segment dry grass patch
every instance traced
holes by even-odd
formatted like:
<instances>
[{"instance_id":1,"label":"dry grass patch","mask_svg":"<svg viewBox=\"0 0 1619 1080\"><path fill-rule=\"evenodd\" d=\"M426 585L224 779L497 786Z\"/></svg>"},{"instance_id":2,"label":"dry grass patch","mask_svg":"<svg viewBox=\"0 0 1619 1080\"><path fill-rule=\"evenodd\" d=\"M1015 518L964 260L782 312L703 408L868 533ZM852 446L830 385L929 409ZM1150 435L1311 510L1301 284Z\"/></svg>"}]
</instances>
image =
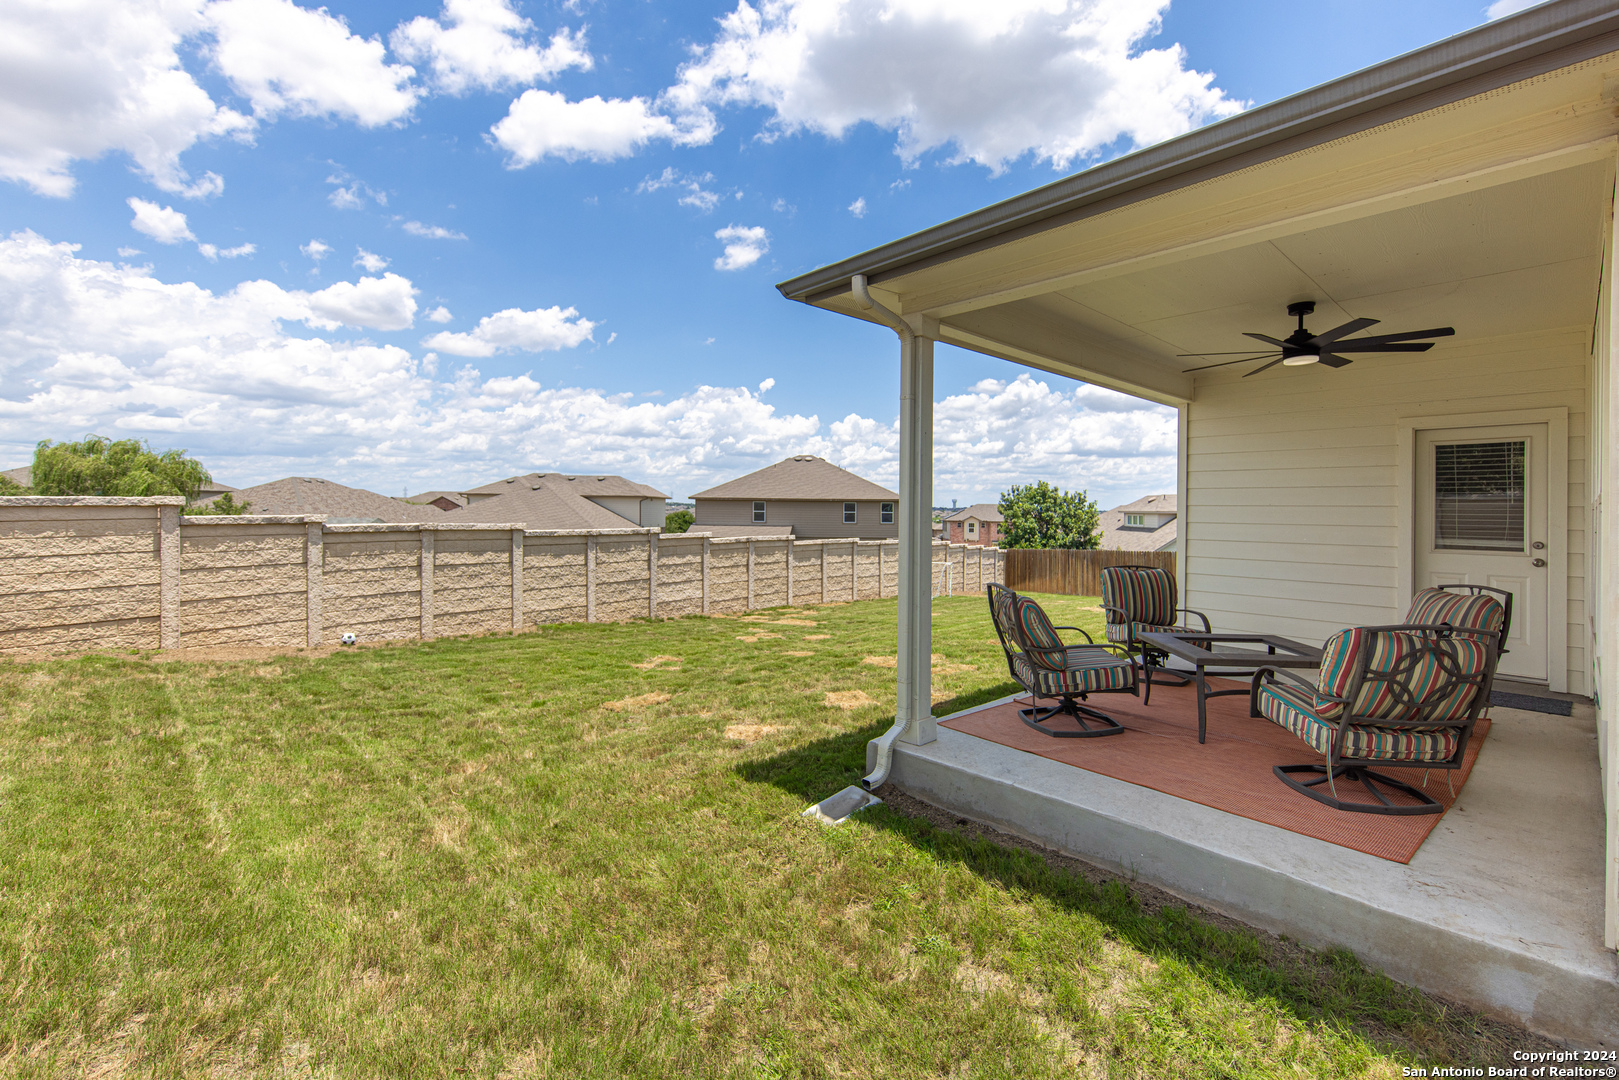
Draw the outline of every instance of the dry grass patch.
<instances>
[{"instance_id":1,"label":"dry grass patch","mask_svg":"<svg viewBox=\"0 0 1619 1080\"><path fill-rule=\"evenodd\" d=\"M828 691L824 693L823 703L828 706L848 710L853 710L877 703L862 690L850 690L848 691Z\"/></svg>"},{"instance_id":2,"label":"dry grass patch","mask_svg":"<svg viewBox=\"0 0 1619 1080\"><path fill-rule=\"evenodd\" d=\"M741 742L745 744L751 744L765 737L778 733L785 729L776 725L752 723L740 723L728 726L723 733L726 738Z\"/></svg>"},{"instance_id":3,"label":"dry grass patch","mask_svg":"<svg viewBox=\"0 0 1619 1080\"><path fill-rule=\"evenodd\" d=\"M815 655L814 651L808 650L784 650L783 655L795 657L806 657Z\"/></svg>"},{"instance_id":4,"label":"dry grass patch","mask_svg":"<svg viewBox=\"0 0 1619 1080\"><path fill-rule=\"evenodd\" d=\"M832 634L817 634L813 635L805 635L802 640L807 641L812 641L825 640L831 638Z\"/></svg>"},{"instance_id":5,"label":"dry grass patch","mask_svg":"<svg viewBox=\"0 0 1619 1080\"><path fill-rule=\"evenodd\" d=\"M814 627L820 625L817 621L793 618L783 618L774 620L774 625L783 625L807 627Z\"/></svg>"},{"instance_id":6,"label":"dry grass patch","mask_svg":"<svg viewBox=\"0 0 1619 1080\"><path fill-rule=\"evenodd\" d=\"M667 702L671 699L671 694L662 692L653 692L645 694L602 703L600 707L611 711L620 712L650 707Z\"/></svg>"},{"instance_id":7,"label":"dry grass patch","mask_svg":"<svg viewBox=\"0 0 1619 1080\"><path fill-rule=\"evenodd\" d=\"M746 635L737 635L736 640L748 643L755 643L761 640L770 639L778 639L782 637L782 634L771 632L761 632L756 634Z\"/></svg>"},{"instance_id":8,"label":"dry grass patch","mask_svg":"<svg viewBox=\"0 0 1619 1080\"><path fill-rule=\"evenodd\" d=\"M629 665L643 671L659 669L662 665L674 665L682 663L682 657L668 655L653 656L642 662Z\"/></svg>"}]
</instances>

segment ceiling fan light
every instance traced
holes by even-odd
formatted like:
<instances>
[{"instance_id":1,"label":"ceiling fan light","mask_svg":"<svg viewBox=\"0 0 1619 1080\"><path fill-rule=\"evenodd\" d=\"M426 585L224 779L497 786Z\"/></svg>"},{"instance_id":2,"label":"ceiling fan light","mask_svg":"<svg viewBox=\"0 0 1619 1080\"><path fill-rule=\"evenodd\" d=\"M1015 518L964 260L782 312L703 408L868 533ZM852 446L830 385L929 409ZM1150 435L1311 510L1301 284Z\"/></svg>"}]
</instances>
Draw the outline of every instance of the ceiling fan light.
<instances>
[{"instance_id":1,"label":"ceiling fan light","mask_svg":"<svg viewBox=\"0 0 1619 1080\"><path fill-rule=\"evenodd\" d=\"M1320 357L1316 355L1301 355L1287 358L1282 361L1283 366L1304 366L1317 363Z\"/></svg>"}]
</instances>

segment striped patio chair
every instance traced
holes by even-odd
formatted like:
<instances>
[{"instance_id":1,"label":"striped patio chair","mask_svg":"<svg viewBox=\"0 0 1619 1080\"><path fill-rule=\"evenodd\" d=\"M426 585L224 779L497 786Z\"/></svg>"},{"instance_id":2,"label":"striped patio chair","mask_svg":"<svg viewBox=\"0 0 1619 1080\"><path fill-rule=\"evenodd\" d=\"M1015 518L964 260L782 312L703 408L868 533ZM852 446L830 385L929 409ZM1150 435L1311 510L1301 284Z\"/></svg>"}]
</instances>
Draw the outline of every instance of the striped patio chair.
<instances>
[{"instance_id":1,"label":"striped patio chair","mask_svg":"<svg viewBox=\"0 0 1619 1080\"><path fill-rule=\"evenodd\" d=\"M1335 809L1389 815L1438 814L1444 807L1419 788L1370 769L1368 765L1424 769L1423 784L1430 770L1460 769L1468 740L1488 697L1499 652L1499 632L1488 629L1462 629L1445 623L1354 628L1339 632L1326 642L1316 683L1287 670L1260 668L1253 677L1250 700L1252 716L1266 718L1295 734L1325 757L1325 764L1274 766L1273 773L1290 787ZM1337 779L1361 784L1374 801L1349 801L1338 798ZM1406 799L1395 803L1385 792L1402 794Z\"/></svg>"},{"instance_id":2,"label":"striped patio chair","mask_svg":"<svg viewBox=\"0 0 1619 1080\"><path fill-rule=\"evenodd\" d=\"M1498 634L1498 658L1508 651L1505 646L1511 623L1513 596L1511 592L1483 585L1447 584L1421 590L1415 594L1404 620L1407 625L1447 624L1460 629L1490 630ZM1450 590L1467 590L1458 593Z\"/></svg>"},{"instance_id":3,"label":"striped patio chair","mask_svg":"<svg viewBox=\"0 0 1619 1080\"><path fill-rule=\"evenodd\" d=\"M1203 632L1211 632L1210 622L1204 613L1179 607L1175 575L1163 568L1139 565L1120 565L1103 568L1101 572L1102 605L1107 617L1105 630L1108 641L1122 645L1135 660L1151 659L1153 670L1146 682L1146 702L1150 703L1151 684L1158 682L1184 686L1193 680L1190 676L1162 667L1168 655L1141 642L1137 635L1146 632L1188 633L1196 631L1181 616L1194 616L1201 621Z\"/></svg>"},{"instance_id":4,"label":"striped patio chair","mask_svg":"<svg viewBox=\"0 0 1619 1080\"><path fill-rule=\"evenodd\" d=\"M1124 729L1115 719L1082 703L1090 693L1137 692L1136 666L1120 646L1094 643L1085 630L1072 626L1054 627L1038 604L994 582L986 586L992 618L1007 659L1012 678L1032 696L1031 707L1018 713L1027 725L1049 736L1068 738L1096 737L1121 733ZM1045 722L1066 714L1078 724L1077 731L1044 726ZM1085 637L1085 644L1067 646L1056 632L1060 630L1072 630ZM1040 698L1056 699L1057 705L1043 707L1038 704Z\"/></svg>"}]
</instances>

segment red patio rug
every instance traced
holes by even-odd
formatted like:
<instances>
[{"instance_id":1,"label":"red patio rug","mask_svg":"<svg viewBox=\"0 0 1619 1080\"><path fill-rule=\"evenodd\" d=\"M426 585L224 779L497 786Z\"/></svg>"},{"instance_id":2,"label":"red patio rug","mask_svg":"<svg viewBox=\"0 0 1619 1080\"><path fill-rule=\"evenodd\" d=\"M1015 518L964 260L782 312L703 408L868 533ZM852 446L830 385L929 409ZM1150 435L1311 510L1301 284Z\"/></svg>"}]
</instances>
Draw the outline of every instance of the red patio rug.
<instances>
[{"instance_id":1,"label":"red patio rug","mask_svg":"<svg viewBox=\"0 0 1619 1080\"><path fill-rule=\"evenodd\" d=\"M944 721L943 726L1002 745L1386 859L1407 864L1443 815L1399 817L1334 810L1286 787L1271 771L1276 764L1320 763L1324 758L1303 742L1268 720L1249 717L1247 696L1214 698L1209 701L1207 743L1198 744L1194 687L1153 686L1151 706L1143 706L1140 699L1118 694L1094 695L1089 703L1119 721L1127 729L1123 734L1091 739L1064 739L1041 735L1020 721L1017 703L1007 703ZM1490 727L1488 721L1480 721L1469 741L1463 768L1451 776L1459 795ZM1431 772L1424 790L1447 808L1454 802L1444 772ZM1389 775L1421 787L1422 770L1394 768ZM1362 786L1339 781L1340 797L1366 796ZM1232 681L1214 680L1219 689L1238 686ZM1061 718L1052 722L1074 728L1072 720Z\"/></svg>"}]
</instances>

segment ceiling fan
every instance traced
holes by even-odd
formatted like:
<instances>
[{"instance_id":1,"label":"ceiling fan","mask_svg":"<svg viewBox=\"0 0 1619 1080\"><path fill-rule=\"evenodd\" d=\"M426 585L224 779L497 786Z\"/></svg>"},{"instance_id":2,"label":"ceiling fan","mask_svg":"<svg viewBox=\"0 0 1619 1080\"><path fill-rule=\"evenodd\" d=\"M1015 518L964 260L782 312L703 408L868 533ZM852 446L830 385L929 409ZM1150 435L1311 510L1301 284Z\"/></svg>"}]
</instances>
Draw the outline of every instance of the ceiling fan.
<instances>
[{"instance_id":1,"label":"ceiling fan","mask_svg":"<svg viewBox=\"0 0 1619 1080\"><path fill-rule=\"evenodd\" d=\"M1422 352L1432 349L1434 342L1418 342L1413 339L1453 336L1455 331L1450 327L1358 338L1347 337L1378 323L1375 319L1356 319L1319 335L1314 335L1304 327L1304 318L1315 311L1313 300L1288 304L1287 314L1298 319L1298 328L1284 340L1253 332L1244 334L1275 348L1259 353L1245 352L1237 359L1186 369L1182 373L1188 373L1268 358L1267 363L1245 373L1243 377L1256 375L1278 364L1297 366L1320 363L1337 369L1350 364L1352 359L1338 354L1353 352ZM1239 355L1235 352L1220 353L1178 354L1182 357L1205 357L1217 355Z\"/></svg>"}]
</instances>

